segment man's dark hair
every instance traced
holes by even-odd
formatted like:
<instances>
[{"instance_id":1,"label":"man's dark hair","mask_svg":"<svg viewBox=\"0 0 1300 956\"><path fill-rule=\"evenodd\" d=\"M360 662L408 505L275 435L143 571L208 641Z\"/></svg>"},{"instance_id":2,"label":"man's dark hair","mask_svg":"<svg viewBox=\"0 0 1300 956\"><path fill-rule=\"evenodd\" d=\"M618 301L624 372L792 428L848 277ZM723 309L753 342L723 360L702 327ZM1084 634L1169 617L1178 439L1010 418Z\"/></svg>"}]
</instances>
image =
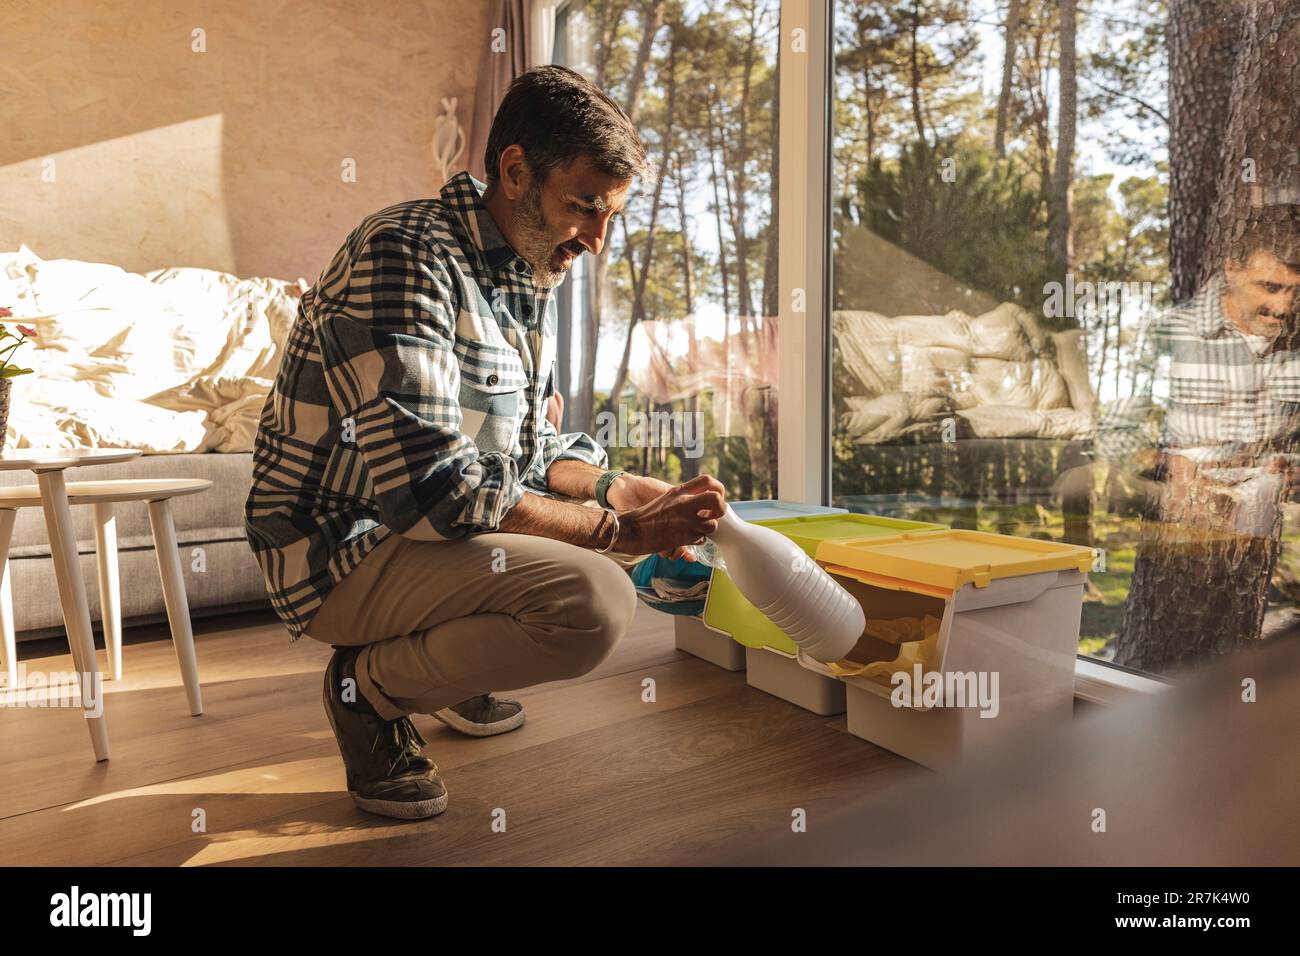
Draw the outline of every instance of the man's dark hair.
<instances>
[{"instance_id":1,"label":"man's dark hair","mask_svg":"<svg viewBox=\"0 0 1300 956\"><path fill-rule=\"evenodd\" d=\"M498 180L501 154L512 144L519 145L539 183L545 181L551 170L564 167L581 156L587 156L598 171L623 180L647 173L646 153L635 128L624 111L603 91L575 71L554 65L540 67L522 74L511 83L495 115L485 149L485 172L489 186Z\"/></svg>"},{"instance_id":2,"label":"man's dark hair","mask_svg":"<svg viewBox=\"0 0 1300 956\"><path fill-rule=\"evenodd\" d=\"M1226 243L1228 257L1240 264L1245 264L1255 251L1270 252L1294 269L1300 269L1300 205L1281 204L1254 208L1247 215L1237 230L1230 234Z\"/></svg>"}]
</instances>

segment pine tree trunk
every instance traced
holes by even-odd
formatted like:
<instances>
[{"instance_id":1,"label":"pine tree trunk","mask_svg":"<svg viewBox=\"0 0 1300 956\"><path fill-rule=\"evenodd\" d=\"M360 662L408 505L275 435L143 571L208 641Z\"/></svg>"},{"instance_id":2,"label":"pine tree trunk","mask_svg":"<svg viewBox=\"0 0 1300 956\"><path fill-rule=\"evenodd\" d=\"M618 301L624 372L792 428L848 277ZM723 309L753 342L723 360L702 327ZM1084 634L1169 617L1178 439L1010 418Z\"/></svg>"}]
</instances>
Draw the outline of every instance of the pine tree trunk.
<instances>
[{"instance_id":1,"label":"pine tree trunk","mask_svg":"<svg viewBox=\"0 0 1300 956\"><path fill-rule=\"evenodd\" d=\"M1203 267L1207 260L1206 241L1223 166L1223 145L1228 126L1233 67L1241 41L1241 13L1239 0L1170 0L1167 36L1170 75L1169 94L1170 119L1169 142L1170 168L1169 212L1171 291L1176 303L1192 298L1203 277Z\"/></svg>"},{"instance_id":2,"label":"pine tree trunk","mask_svg":"<svg viewBox=\"0 0 1300 956\"><path fill-rule=\"evenodd\" d=\"M1009 0L1008 13L1004 33L1005 42L1001 89L997 109L995 137L995 149L999 156L1006 156L1006 139L1013 82L1016 45L1022 10L1022 0Z\"/></svg>"},{"instance_id":3,"label":"pine tree trunk","mask_svg":"<svg viewBox=\"0 0 1300 956\"><path fill-rule=\"evenodd\" d=\"M722 211L723 203L718 184L724 173L720 172L717 161L717 152L718 146L716 133L718 126L713 117L713 102L708 103L708 114L710 129L709 153L711 181L714 200L713 204L719 252L719 274L723 306L723 313L728 323L733 315L728 274Z\"/></svg>"},{"instance_id":4,"label":"pine tree trunk","mask_svg":"<svg viewBox=\"0 0 1300 956\"><path fill-rule=\"evenodd\" d=\"M1063 273L1068 273L1073 265L1072 220L1073 169L1077 123L1077 59L1076 55L1077 15L1076 0L1059 0L1060 17L1059 118L1058 138L1052 187L1054 210L1051 226L1051 252L1057 266Z\"/></svg>"},{"instance_id":5,"label":"pine tree trunk","mask_svg":"<svg viewBox=\"0 0 1300 956\"><path fill-rule=\"evenodd\" d=\"M627 114L634 126L639 125L641 104L641 94L647 72L654 41L664 21L666 0L648 0L642 6L642 33L639 44L634 68L630 77L626 94Z\"/></svg>"},{"instance_id":6,"label":"pine tree trunk","mask_svg":"<svg viewBox=\"0 0 1300 956\"><path fill-rule=\"evenodd\" d=\"M912 10L910 30L910 90L911 106L918 139L923 146L927 144L926 130L921 105L921 75L919 58L920 0L914 0Z\"/></svg>"}]
</instances>

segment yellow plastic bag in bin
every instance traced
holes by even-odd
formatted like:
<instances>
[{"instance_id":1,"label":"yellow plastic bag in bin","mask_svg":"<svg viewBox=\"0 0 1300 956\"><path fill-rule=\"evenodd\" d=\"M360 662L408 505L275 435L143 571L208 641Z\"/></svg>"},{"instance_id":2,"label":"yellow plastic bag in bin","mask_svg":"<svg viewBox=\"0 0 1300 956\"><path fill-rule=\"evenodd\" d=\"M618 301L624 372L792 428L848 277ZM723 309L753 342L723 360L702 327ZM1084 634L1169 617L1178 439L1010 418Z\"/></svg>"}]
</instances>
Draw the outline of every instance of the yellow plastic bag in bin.
<instances>
[{"instance_id":1,"label":"yellow plastic bag in bin","mask_svg":"<svg viewBox=\"0 0 1300 956\"><path fill-rule=\"evenodd\" d=\"M845 659L828 665L833 674L840 677L851 676L865 677L889 685L893 674L901 671L911 674L917 663L926 671L937 646L941 625L940 619L928 614L924 618L868 619L863 635L900 647L895 660L864 663Z\"/></svg>"}]
</instances>

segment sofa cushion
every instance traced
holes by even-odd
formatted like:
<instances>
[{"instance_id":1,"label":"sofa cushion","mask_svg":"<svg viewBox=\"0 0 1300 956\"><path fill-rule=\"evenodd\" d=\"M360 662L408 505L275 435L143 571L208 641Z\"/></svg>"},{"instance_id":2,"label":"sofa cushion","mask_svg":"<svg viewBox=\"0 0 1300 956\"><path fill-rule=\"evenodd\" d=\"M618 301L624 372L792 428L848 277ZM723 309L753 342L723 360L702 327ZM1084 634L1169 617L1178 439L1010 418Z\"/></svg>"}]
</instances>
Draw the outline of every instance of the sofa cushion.
<instances>
[{"instance_id":1,"label":"sofa cushion","mask_svg":"<svg viewBox=\"0 0 1300 956\"><path fill-rule=\"evenodd\" d=\"M125 462L83 466L64 470L65 482L135 478L207 478L215 483L208 491L177 498L171 512L180 543L244 539L243 507L252 483L252 454L185 453L172 455L145 455ZM11 543L10 558L48 556L50 551L42 508L34 507L19 509ZM115 506L116 526L119 548L152 545L146 502L124 502ZM79 551L94 551L93 508L78 505L72 509ZM0 486L35 484L36 479L32 471L0 471Z\"/></svg>"},{"instance_id":2,"label":"sofa cushion","mask_svg":"<svg viewBox=\"0 0 1300 956\"><path fill-rule=\"evenodd\" d=\"M260 567L245 541L203 541L201 563L190 542L181 543L181 569L191 616L197 618L206 612L225 613L258 605L271 608ZM19 640L31 640L63 634L62 616L51 558L34 557L9 562L14 599L14 624ZM120 607L125 627L149 621L165 620L165 605L155 553L151 545L146 549L119 549ZM92 622L101 621L102 605L96 579L95 555L84 553L78 555Z\"/></svg>"}]
</instances>

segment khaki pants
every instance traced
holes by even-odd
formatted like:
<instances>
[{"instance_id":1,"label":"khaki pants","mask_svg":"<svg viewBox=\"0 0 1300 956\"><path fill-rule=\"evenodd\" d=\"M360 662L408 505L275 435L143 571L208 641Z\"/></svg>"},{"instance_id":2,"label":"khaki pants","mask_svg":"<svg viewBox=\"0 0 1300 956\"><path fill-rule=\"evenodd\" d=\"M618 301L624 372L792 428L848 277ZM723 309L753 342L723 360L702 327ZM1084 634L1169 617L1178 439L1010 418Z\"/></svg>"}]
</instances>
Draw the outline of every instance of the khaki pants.
<instances>
[{"instance_id":1,"label":"khaki pants","mask_svg":"<svg viewBox=\"0 0 1300 956\"><path fill-rule=\"evenodd\" d=\"M358 690L388 721L412 713L431 713L482 693L505 691L585 674L608 657L629 627L637 604L633 585L624 570L606 556L546 538L496 532L448 542L415 541L394 533L333 588L307 628L308 636L334 646L365 645L355 661Z\"/></svg>"}]
</instances>

